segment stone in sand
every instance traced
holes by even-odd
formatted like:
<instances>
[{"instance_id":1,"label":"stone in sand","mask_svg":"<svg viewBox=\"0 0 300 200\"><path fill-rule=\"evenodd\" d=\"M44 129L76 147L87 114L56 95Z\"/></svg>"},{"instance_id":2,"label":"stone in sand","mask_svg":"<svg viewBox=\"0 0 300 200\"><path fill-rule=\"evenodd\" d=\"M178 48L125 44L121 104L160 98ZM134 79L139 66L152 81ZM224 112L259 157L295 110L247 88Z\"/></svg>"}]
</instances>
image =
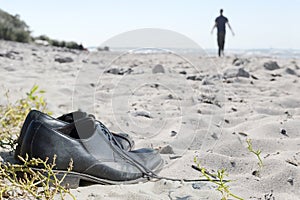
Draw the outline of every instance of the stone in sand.
<instances>
[{"instance_id":1,"label":"stone in sand","mask_svg":"<svg viewBox=\"0 0 300 200\"><path fill-rule=\"evenodd\" d=\"M292 75L296 75L297 74L293 69L289 68L288 67L285 71L286 73Z\"/></svg>"},{"instance_id":2,"label":"stone in sand","mask_svg":"<svg viewBox=\"0 0 300 200\"><path fill-rule=\"evenodd\" d=\"M248 73L245 69L241 68L229 68L225 70L224 74L224 78L231 78L240 77L249 78L250 76L249 71Z\"/></svg>"},{"instance_id":3,"label":"stone in sand","mask_svg":"<svg viewBox=\"0 0 300 200\"><path fill-rule=\"evenodd\" d=\"M152 70L153 75L154 74L159 73L165 73L164 67L160 64L156 65Z\"/></svg>"},{"instance_id":4,"label":"stone in sand","mask_svg":"<svg viewBox=\"0 0 300 200\"><path fill-rule=\"evenodd\" d=\"M187 78L185 79L189 80L198 81L202 81L204 77L202 76L190 75L192 76L187 76Z\"/></svg>"},{"instance_id":5,"label":"stone in sand","mask_svg":"<svg viewBox=\"0 0 300 200\"><path fill-rule=\"evenodd\" d=\"M15 71L17 70L13 67L9 66L8 67L4 67L5 70L10 72Z\"/></svg>"},{"instance_id":6,"label":"stone in sand","mask_svg":"<svg viewBox=\"0 0 300 200\"><path fill-rule=\"evenodd\" d=\"M0 57L4 57L15 60L23 60L23 57L21 56L19 56L19 52L15 51L9 51L5 53L0 53Z\"/></svg>"},{"instance_id":7,"label":"stone in sand","mask_svg":"<svg viewBox=\"0 0 300 200\"><path fill-rule=\"evenodd\" d=\"M174 154L174 152L173 148L169 145L166 146L161 148L160 151L161 154Z\"/></svg>"},{"instance_id":8,"label":"stone in sand","mask_svg":"<svg viewBox=\"0 0 300 200\"><path fill-rule=\"evenodd\" d=\"M177 132L175 131L171 131L171 137L178 135L177 134Z\"/></svg>"},{"instance_id":9,"label":"stone in sand","mask_svg":"<svg viewBox=\"0 0 300 200\"><path fill-rule=\"evenodd\" d=\"M148 118L152 118L153 117L149 114L151 113L143 110L140 111L137 111L133 113L133 116L138 117L139 116Z\"/></svg>"},{"instance_id":10,"label":"stone in sand","mask_svg":"<svg viewBox=\"0 0 300 200\"><path fill-rule=\"evenodd\" d=\"M105 72L108 73L116 75L120 75L129 74L134 71L130 68L126 69L120 68L113 68L109 69Z\"/></svg>"},{"instance_id":11,"label":"stone in sand","mask_svg":"<svg viewBox=\"0 0 300 200\"><path fill-rule=\"evenodd\" d=\"M278 64L276 64L278 63L274 61L271 61L264 63L264 65L263 65L265 69L270 70L275 70L280 68Z\"/></svg>"},{"instance_id":12,"label":"stone in sand","mask_svg":"<svg viewBox=\"0 0 300 200\"><path fill-rule=\"evenodd\" d=\"M54 61L61 63L69 63L75 61L70 57L59 57L54 59L56 60Z\"/></svg>"},{"instance_id":13,"label":"stone in sand","mask_svg":"<svg viewBox=\"0 0 300 200\"><path fill-rule=\"evenodd\" d=\"M251 62L247 59L244 59L236 58L234 59L232 64L235 66L245 65L246 64Z\"/></svg>"}]
</instances>

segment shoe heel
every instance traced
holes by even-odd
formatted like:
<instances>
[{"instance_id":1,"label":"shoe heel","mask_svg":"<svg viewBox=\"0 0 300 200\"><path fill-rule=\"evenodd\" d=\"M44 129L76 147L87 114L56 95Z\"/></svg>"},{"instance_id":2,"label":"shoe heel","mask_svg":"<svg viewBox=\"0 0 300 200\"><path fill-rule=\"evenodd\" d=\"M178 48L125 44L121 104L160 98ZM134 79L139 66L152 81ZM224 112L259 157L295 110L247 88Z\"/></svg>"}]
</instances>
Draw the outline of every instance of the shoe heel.
<instances>
[{"instance_id":1,"label":"shoe heel","mask_svg":"<svg viewBox=\"0 0 300 200\"><path fill-rule=\"evenodd\" d=\"M71 174L71 172L68 173L66 172L61 171L57 172L54 171L56 179L57 180L59 181L63 179L63 180L60 184L61 186L66 188L75 189L79 187L81 177L75 174ZM42 174L46 177L48 177L48 174L40 169L32 168L35 172L39 172ZM51 181L49 181L49 185L55 187L54 183L54 179L52 175L51 178L50 176ZM24 177L24 173L20 172L17 173L18 178L23 179ZM40 183L36 186L42 187L43 185L44 184Z\"/></svg>"},{"instance_id":2,"label":"shoe heel","mask_svg":"<svg viewBox=\"0 0 300 200\"><path fill-rule=\"evenodd\" d=\"M57 172L56 177L59 180L63 179L63 180L60 185L67 188L74 189L78 188L80 183L80 177L77 175L72 174L68 173L66 176L65 173L58 173Z\"/></svg>"}]
</instances>

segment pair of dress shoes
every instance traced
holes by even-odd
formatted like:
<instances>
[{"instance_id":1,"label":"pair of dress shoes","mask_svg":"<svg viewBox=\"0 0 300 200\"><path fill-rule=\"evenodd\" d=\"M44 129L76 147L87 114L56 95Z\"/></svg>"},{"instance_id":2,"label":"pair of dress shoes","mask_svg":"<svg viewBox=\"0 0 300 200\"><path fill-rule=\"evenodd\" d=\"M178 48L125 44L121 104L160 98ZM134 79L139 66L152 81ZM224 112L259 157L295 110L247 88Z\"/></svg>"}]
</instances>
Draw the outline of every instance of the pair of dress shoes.
<instances>
[{"instance_id":1,"label":"pair of dress shoes","mask_svg":"<svg viewBox=\"0 0 300 200\"><path fill-rule=\"evenodd\" d=\"M95 119L95 117L84 112L78 111L64 115L58 118L54 118L46 114L36 110L31 110L27 116L21 130L15 154L15 158L23 157L27 154L29 158L40 158L44 160L49 157L48 162L53 162L54 155L56 155L55 166L54 170L58 175L65 173L72 159L73 165L72 171L67 174L65 181L72 189L78 187L81 180L97 183L106 184L121 184L134 183L147 180L146 178L150 178L162 169L163 165L163 161L159 153L155 150L149 148L145 148L133 150L134 142L126 133L112 133L99 121ZM33 169L39 170L37 167Z\"/></svg>"}]
</instances>

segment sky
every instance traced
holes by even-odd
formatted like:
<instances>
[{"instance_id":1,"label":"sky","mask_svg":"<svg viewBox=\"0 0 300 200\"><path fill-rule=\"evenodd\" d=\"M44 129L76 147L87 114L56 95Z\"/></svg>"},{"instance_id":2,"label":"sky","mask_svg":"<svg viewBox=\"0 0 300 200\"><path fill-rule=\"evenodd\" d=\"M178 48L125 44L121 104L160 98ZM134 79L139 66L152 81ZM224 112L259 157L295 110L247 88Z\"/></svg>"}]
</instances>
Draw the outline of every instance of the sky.
<instances>
[{"instance_id":1,"label":"sky","mask_svg":"<svg viewBox=\"0 0 300 200\"><path fill-rule=\"evenodd\" d=\"M300 0L291 0L287 1L281 0L264 1L260 0L245 1L229 0L212 0L208 1L200 0L153 0L149 1L143 0L108 0L104 1L100 0L73 1L69 0L55 0L47 1L29 0L25 1L17 0L0 0L0 7L1 9L14 15L19 14L21 19L25 21L35 37L43 34L55 39L69 41L74 41L81 43L85 46L100 46L104 42L119 34L126 32L144 28L151 28L166 29L183 35L189 38L205 49L216 48L217 44L216 39L216 31L212 34L210 33L220 9L224 9L224 14L229 20L229 22L235 33L233 37L228 29L226 37L226 47L232 49L266 49L271 48L294 49L300 49L300 26L298 22L300 19Z\"/></svg>"}]
</instances>

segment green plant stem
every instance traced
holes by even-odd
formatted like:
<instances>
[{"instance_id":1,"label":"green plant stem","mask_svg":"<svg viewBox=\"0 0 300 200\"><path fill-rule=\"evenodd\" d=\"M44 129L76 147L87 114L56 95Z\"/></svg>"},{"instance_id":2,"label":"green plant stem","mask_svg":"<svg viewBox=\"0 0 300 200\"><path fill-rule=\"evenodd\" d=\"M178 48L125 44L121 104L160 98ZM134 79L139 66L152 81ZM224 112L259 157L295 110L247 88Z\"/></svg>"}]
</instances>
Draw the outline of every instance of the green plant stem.
<instances>
[{"instance_id":1,"label":"green plant stem","mask_svg":"<svg viewBox=\"0 0 300 200\"><path fill-rule=\"evenodd\" d=\"M261 152L261 150L253 150L252 143L251 139L247 139L246 141L248 145L248 147L247 147L249 151L250 152L256 155L259 161L258 164L261 169L263 166L263 162L260 156Z\"/></svg>"}]
</instances>

